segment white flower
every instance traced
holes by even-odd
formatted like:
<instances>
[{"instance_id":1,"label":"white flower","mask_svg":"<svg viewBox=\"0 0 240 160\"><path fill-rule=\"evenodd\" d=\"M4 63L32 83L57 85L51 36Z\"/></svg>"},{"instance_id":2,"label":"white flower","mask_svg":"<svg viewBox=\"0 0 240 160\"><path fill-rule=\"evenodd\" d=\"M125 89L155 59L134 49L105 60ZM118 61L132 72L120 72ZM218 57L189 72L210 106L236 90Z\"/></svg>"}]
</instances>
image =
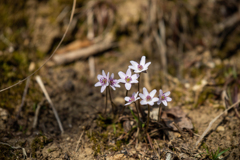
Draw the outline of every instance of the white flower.
<instances>
[{"instance_id":1,"label":"white flower","mask_svg":"<svg viewBox=\"0 0 240 160\"><path fill-rule=\"evenodd\" d=\"M135 95L135 91L132 95L132 97L125 97L125 101L129 102L125 104L126 105L124 106L129 105L134 102L138 100L139 99L141 98L136 96L138 95L138 91Z\"/></svg>"},{"instance_id":2,"label":"white flower","mask_svg":"<svg viewBox=\"0 0 240 160\"><path fill-rule=\"evenodd\" d=\"M118 80L118 82L125 83L125 88L128 90L132 89L131 88L131 83L138 83L137 78L140 76L137 74L131 75L131 71L132 70L128 69L125 75L122 71L118 72L118 76L119 75L121 79Z\"/></svg>"},{"instance_id":3,"label":"white flower","mask_svg":"<svg viewBox=\"0 0 240 160\"><path fill-rule=\"evenodd\" d=\"M157 103L159 106L161 103L161 102L166 106L167 106L167 102L172 101L172 98L169 97L170 93L170 91L163 93L161 89L159 91L159 101Z\"/></svg>"},{"instance_id":4,"label":"white flower","mask_svg":"<svg viewBox=\"0 0 240 160\"><path fill-rule=\"evenodd\" d=\"M134 70L135 73L139 73L144 72L148 69L148 66L152 63L150 62L149 62L145 64L146 58L145 56L142 56L140 63L139 65L138 63L134 61L130 61L130 62L132 65L133 66L129 66L129 68Z\"/></svg>"},{"instance_id":5,"label":"white flower","mask_svg":"<svg viewBox=\"0 0 240 160\"><path fill-rule=\"evenodd\" d=\"M156 91L157 93L156 89L152 90L149 94L146 88L144 86L143 90L143 94L141 93L139 93L139 95L142 99L140 103L142 104L140 105L144 105L148 104L152 106L154 103L155 102L156 102L160 99L156 97L153 96L156 94Z\"/></svg>"},{"instance_id":6,"label":"white flower","mask_svg":"<svg viewBox=\"0 0 240 160\"><path fill-rule=\"evenodd\" d=\"M108 71L107 76L104 71L103 69L102 71L102 75L98 75L97 77L99 81L99 83L98 81L95 85L95 87L102 86L101 89L101 93L104 91L109 84L109 73Z\"/></svg>"},{"instance_id":7,"label":"white flower","mask_svg":"<svg viewBox=\"0 0 240 160\"><path fill-rule=\"evenodd\" d=\"M109 85L113 88L111 89L115 90L115 87L119 87L120 89L120 85L117 83L119 83L118 80L114 79L114 73L112 73L109 79Z\"/></svg>"}]
</instances>

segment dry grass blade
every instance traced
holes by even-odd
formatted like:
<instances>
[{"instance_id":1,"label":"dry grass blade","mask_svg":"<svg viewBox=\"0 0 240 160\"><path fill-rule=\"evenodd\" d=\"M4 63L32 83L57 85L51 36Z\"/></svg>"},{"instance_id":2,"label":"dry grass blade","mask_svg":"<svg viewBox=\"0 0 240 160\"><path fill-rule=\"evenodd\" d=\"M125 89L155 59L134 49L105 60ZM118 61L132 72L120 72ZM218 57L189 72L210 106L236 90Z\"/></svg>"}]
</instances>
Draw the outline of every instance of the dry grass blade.
<instances>
[{"instance_id":1,"label":"dry grass blade","mask_svg":"<svg viewBox=\"0 0 240 160\"><path fill-rule=\"evenodd\" d=\"M195 145L195 149L198 145L203 139L208 132L215 121L219 118L225 113L234 107L238 104L240 103L240 100L238 101L232 105L226 110L224 111L212 120L209 124L207 128L198 140Z\"/></svg>"},{"instance_id":2,"label":"dry grass blade","mask_svg":"<svg viewBox=\"0 0 240 160\"><path fill-rule=\"evenodd\" d=\"M33 124L33 128L36 128L38 119L38 117L41 106L39 103L37 106L36 112L35 110L35 115Z\"/></svg>"},{"instance_id":3,"label":"dry grass blade","mask_svg":"<svg viewBox=\"0 0 240 160\"><path fill-rule=\"evenodd\" d=\"M61 123L60 119L56 110L51 100L45 87L40 77L41 76L36 76L36 80L38 83L43 92L51 107L57 120L59 127L63 135L64 131L64 130Z\"/></svg>"}]
</instances>

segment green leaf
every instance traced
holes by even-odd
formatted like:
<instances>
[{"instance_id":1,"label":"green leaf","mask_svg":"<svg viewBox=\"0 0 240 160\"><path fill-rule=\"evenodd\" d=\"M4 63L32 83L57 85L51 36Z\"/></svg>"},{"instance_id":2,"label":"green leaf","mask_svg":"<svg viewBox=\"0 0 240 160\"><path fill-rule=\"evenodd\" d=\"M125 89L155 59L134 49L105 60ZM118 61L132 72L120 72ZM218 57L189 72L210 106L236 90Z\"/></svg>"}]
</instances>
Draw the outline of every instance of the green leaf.
<instances>
[{"instance_id":1,"label":"green leaf","mask_svg":"<svg viewBox=\"0 0 240 160\"><path fill-rule=\"evenodd\" d=\"M219 153L218 152L217 158L221 156L221 155L226 152L231 148L229 148L225 150Z\"/></svg>"}]
</instances>

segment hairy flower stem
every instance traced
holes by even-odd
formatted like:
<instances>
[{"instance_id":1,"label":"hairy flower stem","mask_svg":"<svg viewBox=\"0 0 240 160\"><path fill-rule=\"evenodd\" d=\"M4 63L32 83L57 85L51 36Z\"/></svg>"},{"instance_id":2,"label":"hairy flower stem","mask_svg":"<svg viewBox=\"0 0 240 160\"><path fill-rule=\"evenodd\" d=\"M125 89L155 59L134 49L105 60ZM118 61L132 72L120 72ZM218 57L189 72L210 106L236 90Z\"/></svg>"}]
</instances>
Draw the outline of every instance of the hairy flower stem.
<instances>
[{"instance_id":1,"label":"hairy flower stem","mask_svg":"<svg viewBox=\"0 0 240 160\"><path fill-rule=\"evenodd\" d=\"M141 114L143 121L146 121L146 118L142 109L141 108L140 101L138 101L138 104L139 110ZM138 89L139 94L140 92L140 86L141 78L140 80L141 74L140 72L139 74L139 78Z\"/></svg>"},{"instance_id":2,"label":"hairy flower stem","mask_svg":"<svg viewBox=\"0 0 240 160\"><path fill-rule=\"evenodd\" d=\"M107 93L108 89L108 86L106 89L106 100L105 111L104 114L106 119L107 117L106 113L107 107L107 103L108 91Z\"/></svg>"},{"instance_id":3,"label":"hairy flower stem","mask_svg":"<svg viewBox=\"0 0 240 160\"><path fill-rule=\"evenodd\" d=\"M124 111L126 106L124 105L120 115L123 115ZM128 90L126 90L126 98L128 95Z\"/></svg>"},{"instance_id":4,"label":"hairy flower stem","mask_svg":"<svg viewBox=\"0 0 240 160\"><path fill-rule=\"evenodd\" d=\"M161 103L159 106L159 108L158 121L159 123L161 120L162 108L161 104L162 105Z\"/></svg>"},{"instance_id":5,"label":"hairy flower stem","mask_svg":"<svg viewBox=\"0 0 240 160\"><path fill-rule=\"evenodd\" d=\"M107 88L109 92L109 96L111 103L113 115L114 119L115 118L115 114L116 110L115 105L112 100L111 92L109 86Z\"/></svg>"},{"instance_id":6,"label":"hairy flower stem","mask_svg":"<svg viewBox=\"0 0 240 160\"><path fill-rule=\"evenodd\" d=\"M138 128L141 129L141 125L139 116L139 112L136 102L134 102L136 110L137 110L138 122Z\"/></svg>"},{"instance_id":7,"label":"hairy flower stem","mask_svg":"<svg viewBox=\"0 0 240 160\"><path fill-rule=\"evenodd\" d=\"M148 129L149 124L150 114L150 106L148 104L148 114L146 128L146 134Z\"/></svg>"}]
</instances>

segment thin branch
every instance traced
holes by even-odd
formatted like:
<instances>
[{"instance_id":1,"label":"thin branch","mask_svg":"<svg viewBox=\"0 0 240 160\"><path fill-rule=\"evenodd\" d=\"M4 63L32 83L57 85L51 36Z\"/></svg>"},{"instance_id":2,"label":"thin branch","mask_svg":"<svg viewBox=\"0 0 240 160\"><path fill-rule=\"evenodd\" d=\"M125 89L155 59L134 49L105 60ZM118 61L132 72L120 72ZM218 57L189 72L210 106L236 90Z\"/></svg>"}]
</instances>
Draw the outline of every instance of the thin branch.
<instances>
[{"instance_id":1,"label":"thin branch","mask_svg":"<svg viewBox=\"0 0 240 160\"><path fill-rule=\"evenodd\" d=\"M201 142L208 132L215 121L219 118L225 113L234 107L238 104L240 103L240 100L238 101L232 105L227 109L220 114L212 120L209 124L207 128L198 140L195 145L195 149L197 147L200 142Z\"/></svg>"}]
</instances>

